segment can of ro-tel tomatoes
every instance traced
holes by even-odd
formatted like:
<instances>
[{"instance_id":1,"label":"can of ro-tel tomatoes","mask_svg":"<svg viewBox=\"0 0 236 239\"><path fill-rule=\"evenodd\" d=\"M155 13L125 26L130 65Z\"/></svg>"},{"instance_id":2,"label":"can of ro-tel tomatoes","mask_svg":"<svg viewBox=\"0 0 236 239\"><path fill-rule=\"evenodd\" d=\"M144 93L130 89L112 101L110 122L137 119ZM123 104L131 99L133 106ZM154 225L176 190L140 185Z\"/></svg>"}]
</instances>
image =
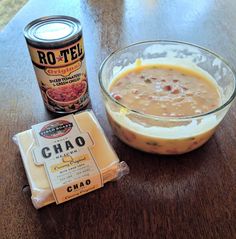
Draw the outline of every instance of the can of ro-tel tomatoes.
<instances>
[{"instance_id":1,"label":"can of ro-tel tomatoes","mask_svg":"<svg viewBox=\"0 0 236 239\"><path fill-rule=\"evenodd\" d=\"M86 72L85 57L82 34L82 28L79 20L68 16L51 16L34 20L25 27L24 32L33 65L44 102L47 108L51 111L59 113L69 113L77 111L85 107L89 102L88 85Z\"/></svg>"}]
</instances>

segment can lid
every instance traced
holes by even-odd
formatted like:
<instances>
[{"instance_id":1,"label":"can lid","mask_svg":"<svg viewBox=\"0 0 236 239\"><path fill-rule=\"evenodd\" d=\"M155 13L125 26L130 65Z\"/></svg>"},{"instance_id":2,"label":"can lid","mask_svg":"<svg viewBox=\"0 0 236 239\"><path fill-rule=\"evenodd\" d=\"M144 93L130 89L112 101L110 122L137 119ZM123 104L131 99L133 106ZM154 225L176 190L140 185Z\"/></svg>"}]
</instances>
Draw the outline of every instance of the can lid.
<instances>
[{"instance_id":1,"label":"can lid","mask_svg":"<svg viewBox=\"0 0 236 239\"><path fill-rule=\"evenodd\" d=\"M53 46L59 45L64 43L65 45L68 41L72 41L73 39L78 37L78 33L80 36L82 28L80 23L77 19L67 16L52 16L50 17L46 17L34 20L26 26L24 30L24 34L29 43L32 43L38 45L51 45L53 42Z\"/></svg>"}]
</instances>

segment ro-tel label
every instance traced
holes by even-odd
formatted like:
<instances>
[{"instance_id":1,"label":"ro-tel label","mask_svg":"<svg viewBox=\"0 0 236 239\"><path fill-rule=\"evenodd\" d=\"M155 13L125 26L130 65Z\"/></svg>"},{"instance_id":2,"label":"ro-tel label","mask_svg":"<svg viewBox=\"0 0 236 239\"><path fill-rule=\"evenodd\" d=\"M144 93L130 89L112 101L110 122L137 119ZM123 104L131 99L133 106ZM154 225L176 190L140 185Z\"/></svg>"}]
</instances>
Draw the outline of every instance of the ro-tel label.
<instances>
[{"instance_id":1,"label":"ro-tel label","mask_svg":"<svg viewBox=\"0 0 236 239\"><path fill-rule=\"evenodd\" d=\"M53 49L41 49L33 47L29 45L30 55L31 53L31 58L34 64L43 67L47 68L48 67L58 67L70 65L74 63L82 60L84 56L84 49L83 45L82 36L79 41L66 47Z\"/></svg>"},{"instance_id":2,"label":"ro-tel label","mask_svg":"<svg viewBox=\"0 0 236 239\"><path fill-rule=\"evenodd\" d=\"M99 188L103 186L103 182L101 173L96 163L96 160L93 156L89 148L95 145L89 133L81 131L73 115L69 115L60 118L32 126L33 131L36 142L36 146L32 149L34 161L36 165L44 165L45 169L55 200L57 204L61 203Z\"/></svg>"},{"instance_id":3,"label":"ro-tel label","mask_svg":"<svg viewBox=\"0 0 236 239\"><path fill-rule=\"evenodd\" d=\"M54 112L63 113L74 112L85 107L89 101L87 77L84 55L83 39L81 36L77 41L62 47L52 48L45 48L35 47L29 44L28 46L32 61L42 95L45 104L48 109Z\"/></svg>"}]
</instances>

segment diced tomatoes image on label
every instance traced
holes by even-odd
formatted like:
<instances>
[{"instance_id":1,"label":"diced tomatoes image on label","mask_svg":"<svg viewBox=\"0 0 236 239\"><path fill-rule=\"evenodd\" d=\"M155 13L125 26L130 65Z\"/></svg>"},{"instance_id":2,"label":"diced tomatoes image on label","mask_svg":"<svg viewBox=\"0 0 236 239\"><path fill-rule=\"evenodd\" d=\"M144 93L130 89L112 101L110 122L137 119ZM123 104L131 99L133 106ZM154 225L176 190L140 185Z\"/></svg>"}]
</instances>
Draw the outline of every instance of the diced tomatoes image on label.
<instances>
[{"instance_id":1,"label":"diced tomatoes image on label","mask_svg":"<svg viewBox=\"0 0 236 239\"><path fill-rule=\"evenodd\" d=\"M48 89L47 92L46 91L48 97L52 100L56 102L71 102L75 101L85 93L87 88L87 84L86 81L80 81L72 84L59 87L55 88Z\"/></svg>"}]
</instances>

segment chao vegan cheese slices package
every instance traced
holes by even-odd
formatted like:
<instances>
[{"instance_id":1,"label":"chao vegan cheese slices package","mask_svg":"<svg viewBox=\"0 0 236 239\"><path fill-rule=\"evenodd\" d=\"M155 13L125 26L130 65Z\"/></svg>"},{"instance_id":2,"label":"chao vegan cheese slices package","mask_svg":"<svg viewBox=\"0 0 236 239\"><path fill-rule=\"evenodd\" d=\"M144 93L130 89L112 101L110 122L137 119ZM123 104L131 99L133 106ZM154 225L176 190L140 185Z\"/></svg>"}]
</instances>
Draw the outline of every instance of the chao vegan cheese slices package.
<instances>
[{"instance_id":1,"label":"chao vegan cheese slices package","mask_svg":"<svg viewBox=\"0 0 236 239\"><path fill-rule=\"evenodd\" d=\"M32 126L32 129L19 133L14 136L14 140L19 147L27 177L30 185L32 196L31 196L33 204L37 209L54 202L58 204L95 190L101 187L107 182L118 179L129 172L129 168L125 162L120 162L116 154L106 138L103 131L94 115L92 111L84 111L78 114L69 115L42 123Z\"/></svg>"}]
</instances>

